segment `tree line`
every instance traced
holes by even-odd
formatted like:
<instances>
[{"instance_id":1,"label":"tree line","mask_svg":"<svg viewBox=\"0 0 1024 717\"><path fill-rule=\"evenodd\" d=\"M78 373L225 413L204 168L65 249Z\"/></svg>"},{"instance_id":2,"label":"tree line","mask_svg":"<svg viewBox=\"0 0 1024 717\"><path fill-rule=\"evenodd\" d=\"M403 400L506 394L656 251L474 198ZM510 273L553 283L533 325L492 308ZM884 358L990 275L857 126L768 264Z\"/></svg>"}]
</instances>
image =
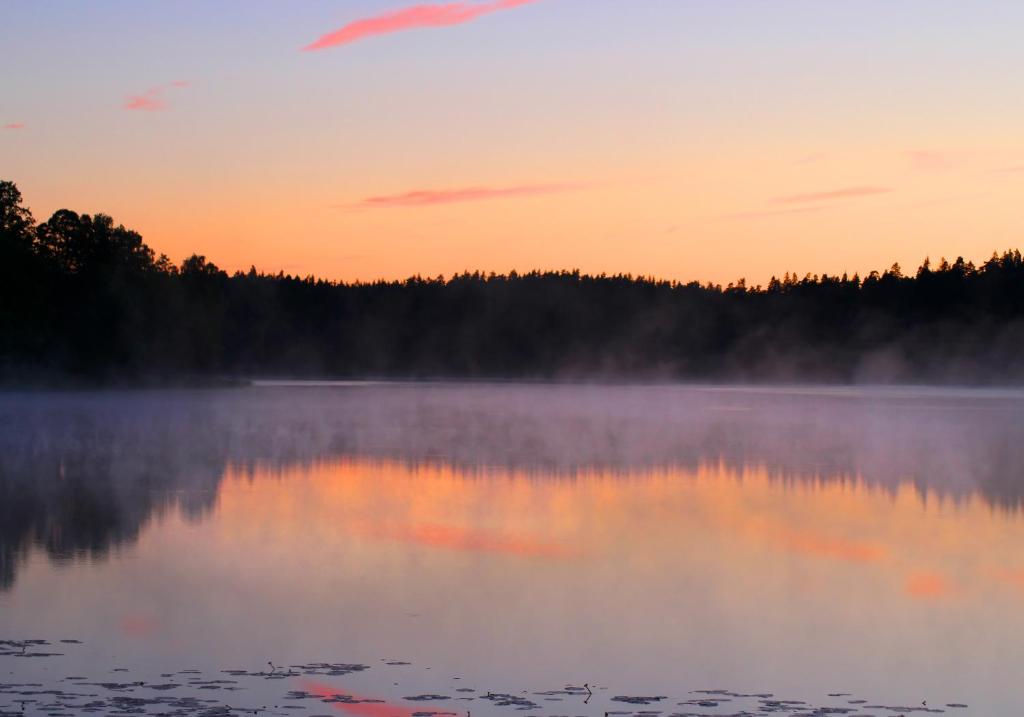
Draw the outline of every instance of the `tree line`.
<instances>
[{"instance_id":1,"label":"tree line","mask_svg":"<svg viewBox=\"0 0 1024 717\"><path fill-rule=\"evenodd\" d=\"M240 377L547 379L1014 383L1024 378L1024 260L1019 250L996 254L979 266L961 259L924 264L906 275L899 266L865 275L784 275L762 286L685 283L624 275L589 275L574 271L487 274L476 272L444 277L347 283L250 270L229 274L198 254L177 265L147 246L140 235L103 214L89 215L61 209L44 222L36 222L13 182L0 182L0 380L8 384L64 384L177 383Z\"/></svg>"}]
</instances>

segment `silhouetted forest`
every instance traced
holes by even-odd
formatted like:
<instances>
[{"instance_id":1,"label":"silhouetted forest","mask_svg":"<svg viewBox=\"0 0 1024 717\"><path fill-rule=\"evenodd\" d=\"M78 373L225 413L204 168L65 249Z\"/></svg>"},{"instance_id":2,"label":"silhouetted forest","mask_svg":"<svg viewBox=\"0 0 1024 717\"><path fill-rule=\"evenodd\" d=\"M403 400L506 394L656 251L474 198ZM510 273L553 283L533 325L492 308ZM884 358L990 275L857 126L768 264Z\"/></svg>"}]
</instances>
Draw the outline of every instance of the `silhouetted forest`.
<instances>
[{"instance_id":1,"label":"silhouetted forest","mask_svg":"<svg viewBox=\"0 0 1024 717\"><path fill-rule=\"evenodd\" d=\"M1017 383L1024 379L1024 263L1020 251L1008 251L977 266L963 260L924 265L907 275L897 266L865 276L784 275L763 286L680 283L626 275L590 276L574 271L497 274L463 273L447 279L414 277L401 282L347 283L252 271L230 275L198 254L178 266L146 245L141 236L102 214L84 216L65 209L37 224L13 182L0 182L0 379L7 383L168 383L237 377L334 377L829 381Z\"/></svg>"}]
</instances>

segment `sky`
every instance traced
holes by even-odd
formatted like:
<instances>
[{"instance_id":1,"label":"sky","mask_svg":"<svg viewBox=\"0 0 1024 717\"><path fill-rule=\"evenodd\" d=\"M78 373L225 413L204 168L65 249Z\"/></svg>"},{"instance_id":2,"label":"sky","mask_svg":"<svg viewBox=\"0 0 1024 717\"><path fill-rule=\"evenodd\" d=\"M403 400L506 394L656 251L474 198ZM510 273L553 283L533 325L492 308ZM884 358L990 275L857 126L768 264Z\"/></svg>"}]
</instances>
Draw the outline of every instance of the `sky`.
<instances>
[{"instance_id":1,"label":"sky","mask_svg":"<svg viewBox=\"0 0 1024 717\"><path fill-rule=\"evenodd\" d=\"M458 272L557 269L640 274L678 280L766 282L773 274L862 272L958 255L976 261L1024 242L1024 88L1017 76L1024 65L1024 2L1008 0L475 0L423 3L406 0L46 0L4 0L0 13L0 176L16 182L39 220L60 208L111 215L177 262L196 251L228 270L257 269L346 280L448 275Z\"/></svg>"}]
</instances>

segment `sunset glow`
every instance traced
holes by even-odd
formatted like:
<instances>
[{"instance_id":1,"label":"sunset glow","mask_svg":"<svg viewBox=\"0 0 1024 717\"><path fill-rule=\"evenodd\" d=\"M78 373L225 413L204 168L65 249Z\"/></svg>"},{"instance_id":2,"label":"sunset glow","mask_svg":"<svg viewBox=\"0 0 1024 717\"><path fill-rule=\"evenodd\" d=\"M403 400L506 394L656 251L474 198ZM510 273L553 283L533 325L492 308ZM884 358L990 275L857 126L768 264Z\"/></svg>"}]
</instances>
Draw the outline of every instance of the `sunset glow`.
<instances>
[{"instance_id":1,"label":"sunset glow","mask_svg":"<svg viewBox=\"0 0 1024 717\"><path fill-rule=\"evenodd\" d=\"M946 577L940 574L930 573L912 574L906 581L906 591L910 596L920 599L935 599L949 596L954 591Z\"/></svg>"},{"instance_id":2,"label":"sunset glow","mask_svg":"<svg viewBox=\"0 0 1024 717\"><path fill-rule=\"evenodd\" d=\"M213 4L192 0L151 6L119 0L85 3L8 2L0 33L10 71L0 81L7 118L0 140L5 177L17 183L38 219L60 208L111 214L177 263L195 251L229 271L256 269L347 280L555 269L652 275L669 279L766 284L772 275L859 272L961 256L976 262L1020 243L1024 104L1012 87L1012 68L1024 64L1024 5L870 0L859 3L719 0L467 0L444 2L381 0L288 5L266 1Z\"/></svg>"},{"instance_id":3,"label":"sunset glow","mask_svg":"<svg viewBox=\"0 0 1024 717\"><path fill-rule=\"evenodd\" d=\"M959 582L1011 598L1021 585L1020 571L1013 571L1016 522L989 523L990 509L978 498L921 512L923 498L908 484L895 493L858 484L783 485L756 468L737 474L711 465L694 472L668 471L624 477L597 472L580 474L575 481L535 482L528 475L496 470L487 472L487 481L476 480L448 466L407 466L397 463L345 462L289 471L285 477L271 473L231 473L220 494L226 540L249 544L266 524L279 525L280 535L326 544L347 543L344 551L363 563L407 550L424 551L449 565L478 556L502 560L509 570L527 573L543 561L557 565L569 559L598 571L638 556L669 556L680 565L699 564L707 554L747 572L753 582L774 580L769 573L788 557L794 570L834 581L856 576L877 602L932 602L959 594ZM957 577L958 563L982 544L989 546L986 556L968 574ZM665 525L649 535L637 530L635 520L650 511ZM312 504L331 522L311 524L303 520ZM670 516L689 515L681 524ZM841 599L858 600L859 592ZM254 479L261 490L250 489Z\"/></svg>"}]
</instances>

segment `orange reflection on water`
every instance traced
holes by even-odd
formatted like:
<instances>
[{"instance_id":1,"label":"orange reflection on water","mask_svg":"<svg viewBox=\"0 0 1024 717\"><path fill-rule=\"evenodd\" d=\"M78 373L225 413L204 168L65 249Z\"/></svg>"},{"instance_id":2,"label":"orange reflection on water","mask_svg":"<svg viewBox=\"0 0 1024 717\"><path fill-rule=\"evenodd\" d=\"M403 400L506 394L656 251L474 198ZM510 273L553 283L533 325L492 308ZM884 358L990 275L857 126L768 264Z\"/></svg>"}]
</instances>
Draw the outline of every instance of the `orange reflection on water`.
<instances>
[{"instance_id":1,"label":"orange reflection on water","mask_svg":"<svg viewBox=\"0 0 1024 717\"><path fill-rule=\"evenodd\" d=\"M477 552L503 554L534 558L569 559L580 556L583 552L559 543L535 539L529 537L495 533L440 524L385 526L369 526L356 531L367 536L412 543L426 547Z\"/></svg>"},{"instance_id":2,"label":"orange reflection on water","mask_svg":"<svg viewBox=\"0 0 1024 717\"><path fill-rule=\"evenodd\" d=\"M906 593L912 597L920 599L935 599L948 597L954 593L954 588L946 577L937 573L917 573L908 577L905 584Z\"/></svg>"},{"instance_id":3,"label":"orange reflection on water","mask_svg":"<svg viewBox=\"0 0 1024 717\"><path fill-rule=\"evenodd\" d=\"M996 579L1000 581L1018 588L1024 590L1024 570L1004 570L999 570L994 573Z\"/></svg>"},{"instance_id":4,"label":"orange reflection on water","mask_svg":"<svg viewBox=\"0 0 1024 717\"><path fill-rule=\"evenodd\" d=\"M763 593L771 585L783 607L790 591L800 586L845 602L888 594L890 601L931 600L985 587L1006 590L1011 584L1024 586L1024 576L1000 575L1001 565L1013 564L1024 527L1015 515L994 514L981 498L968 496L955 500L922 495L911 483L888 489L849 479L779 480L758 466L738 472L713 464L693 470L665 469L633 473L593 470L561 475L494 469L463 470L447 464L414 465L375 461L339 461L278 471L230 469L220 492L218 526L240 545L266 542L265 550L298 554L311 549L339 556L369 572L393 569L398 580L406 551L430 551L434 567L454 576L463 568L453 561L461 554L484 554L496 561L516 559L522 564L506 566L528 581L539 562L576 563L595 581L607 573L628 581L660 580L666 567L735 596L740 582Z\"/></svg>"},{"instance_id":5,"label":"orange reflection on water","mask_svg":"<svg viewBox=\"0 0 1024 717\"><path fill-rule=\"evenodd\" d=\"M125 635L136 638L144 638L152 636L159 631L159 622L153 617L146 614L133 614L123 615L120 619L118 625L119 630Z\"/></svg>"},{"instance_id":6,"label":"orange reflection on water","mask_svg":"<svg viewBox=\"0 0 1024 717\"><path fill-rule=\"evenodd\" d=\"M358 717L412 717L415 711L409 708L388 703L384 701L357 695L325 683L307 679L297 680L303 690L326 700L342 696L349 698L352 702L331 702L333 709Z\"/></svg>"},{"instance_id":7,"label":"orange reflection on water","mask_svg":"<svg viewBox=\"0 0 1024 717\"><path fill-rule=\"evenodd\" d=\"M799 554L857 563L868 563L881 562L889 556L889 552L885 547L875 543L841 538L835 538L810 532L793 531L779 536L781 544L787 549Z\"/></svg>"}]
</instances>

